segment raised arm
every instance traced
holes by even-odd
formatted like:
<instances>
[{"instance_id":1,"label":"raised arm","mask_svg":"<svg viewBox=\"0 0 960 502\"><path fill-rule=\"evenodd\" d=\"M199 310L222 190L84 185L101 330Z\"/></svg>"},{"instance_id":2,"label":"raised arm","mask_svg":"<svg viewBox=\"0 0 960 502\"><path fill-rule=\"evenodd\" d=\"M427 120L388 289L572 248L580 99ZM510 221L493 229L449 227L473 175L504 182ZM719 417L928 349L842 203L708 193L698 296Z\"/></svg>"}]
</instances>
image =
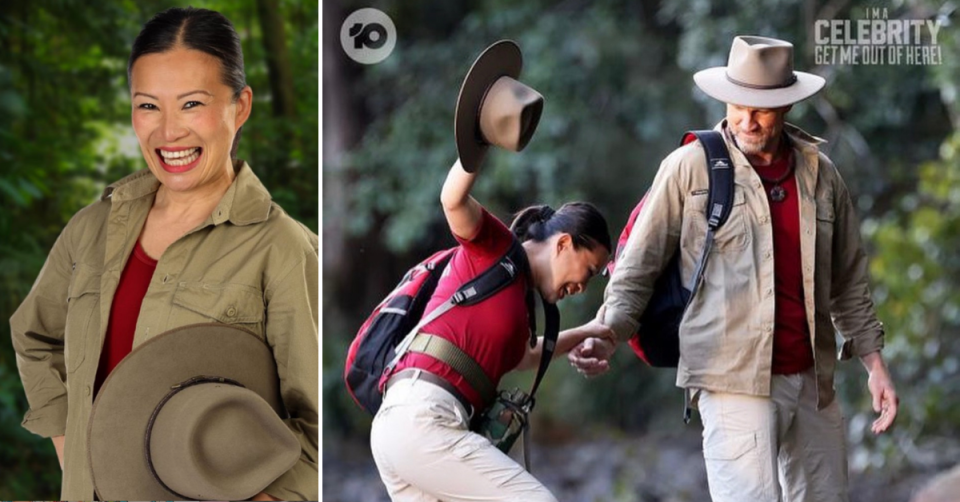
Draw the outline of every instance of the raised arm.
<instances>
[{"instance_id":1,"label":"raised arm","mask_svg":"<svg viewBox=\"0 0 960 502\"><path fill-rule=\"evenodd\" d=\"M469 240L475 236L478 231L482 218L482 206L469 194L477 176L477 172L468 173L462 168L459 158L452 166L444 183L441 193L441 203L451 232L456 236L465 240Z\"/></svg>"}]
</instances>

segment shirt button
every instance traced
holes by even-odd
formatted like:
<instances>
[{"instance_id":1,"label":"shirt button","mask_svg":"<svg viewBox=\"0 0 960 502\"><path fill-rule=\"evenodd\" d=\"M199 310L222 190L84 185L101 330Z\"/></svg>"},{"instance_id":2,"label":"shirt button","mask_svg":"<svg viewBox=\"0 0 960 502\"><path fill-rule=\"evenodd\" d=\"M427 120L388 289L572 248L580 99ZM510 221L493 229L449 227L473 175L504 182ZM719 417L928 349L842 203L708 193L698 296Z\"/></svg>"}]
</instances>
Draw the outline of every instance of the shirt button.
<instances>
[{"instance_id":1,"label":"shirt button","mask_svg":"<svg viewBox=\"0 0 960 502\"><path fill-rule=\"evenodd\" d=\"M768 219L768 216L764 215L765 216L761 216L760 221L762 223L767 223Z\"/></svg>"},{"instance_id":2,"label":"shirt button","mask_svg":"<svg viewBox=\"0 0 960 502\"><path fill-rule=\"evenodd\" d=\"M166 284L167 283L169 279L169 275L167 274L165 274L162 280L162 283Z\"/></svg>"},{"instance_id":3,"label":"shirt button","mask_svg":"<svg viewBox=\"0 0 960 502\"><path fill-rule=\"evenodd\" d=\"M85 385L84 391L85 395L89 396L91 393L91 388L88 384L86 387Z\"/></svg>"},{"instance_id":4,"label":"shirt button","mask_svg":"<svg viewBox=\"0 0 960 502\"><path fill-rule=\"evenodd\" d=\"M768 249L768 251L765 251L763 256L765 260L769 260L771 257L771 253Z\"/></svg>"},{"instance_id":5,"label":"shirt button","mask_svg":"<svg viewBox=\"0 0 960 502\"><path fill-rule=\"evenodd\" d=\"M72 270L75 270L76 268L76 262L73 262L72 265Z\"/></svg>"},{"instance_id":6,"label":"shirt button","mask_svg":"<svg viewBox=\"0 0 960 502\"><path fill-rule=\"evenodd\" d=\"M766 292L766 296L768 297L772 295L773 294L773 290L772 289L768 289Z\"/></svg>"},{"instance_id":7,"label":"shirt button","mask_svg":"<svg viewBox=\"0 0 960 502\"><path fill-rule=\"evenodd\" d=\"M235 317L237 313L236 308L232 307L229 307L226 313L228 317Z\"/></svg>"}]
</instances>

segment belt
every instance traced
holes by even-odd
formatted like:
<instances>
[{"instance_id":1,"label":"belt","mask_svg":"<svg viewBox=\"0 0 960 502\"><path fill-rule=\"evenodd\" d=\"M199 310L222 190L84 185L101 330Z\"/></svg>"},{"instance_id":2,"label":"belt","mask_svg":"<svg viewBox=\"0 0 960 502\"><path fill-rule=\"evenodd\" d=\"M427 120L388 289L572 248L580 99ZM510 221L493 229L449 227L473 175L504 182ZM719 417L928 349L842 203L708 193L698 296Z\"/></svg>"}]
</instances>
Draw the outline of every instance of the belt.
<instances>
[{"instance_id":1,"label":"belt","mask_svg":"<svg viewBox=\"0 0 960 502\"><path fill-rule=\"evenodd\" d=\"M455 397L468 413L468 422L473 418L475 408L455 386L446 380L434 374L424 370L416 368L408 368L398 372L390 377L386 385L386 391L395 383L401 380L416 378L440 387Z\"/></svg>"}]
</instances>

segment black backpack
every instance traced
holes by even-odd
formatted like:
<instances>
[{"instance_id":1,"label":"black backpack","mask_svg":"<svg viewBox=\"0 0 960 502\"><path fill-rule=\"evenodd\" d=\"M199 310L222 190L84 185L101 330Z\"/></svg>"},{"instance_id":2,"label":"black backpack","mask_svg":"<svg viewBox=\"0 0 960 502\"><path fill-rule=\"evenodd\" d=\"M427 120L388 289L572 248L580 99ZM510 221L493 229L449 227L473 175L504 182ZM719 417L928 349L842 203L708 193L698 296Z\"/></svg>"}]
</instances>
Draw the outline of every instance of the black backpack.
<instances>
[{"instance_id":1,"label":"black backpack","mask_svg":"<svg viewBox=\"0 0 960 502\"><path fill-rule=\"evenodd\" d=\"M679 362L679 327L687 306L702 281L702 277L713 242L715 233L726 221L733 205L734 187L734 169L721 133L713 130L686 131L681 141L681 146L697 139L705 150L710 183L706 213L708 224L708 232L692 283L687 287L683 283L680 267L680 253L679 248L655 283L653 293L639 321L638 331L629 339L628 344L643 361L654 367L676 367ZM608 264L607 272L612 275L616 259L621 255L638 216L644 204L645 195L633 210L619 238L615 259Z\"/></svg>"}]
</instances>

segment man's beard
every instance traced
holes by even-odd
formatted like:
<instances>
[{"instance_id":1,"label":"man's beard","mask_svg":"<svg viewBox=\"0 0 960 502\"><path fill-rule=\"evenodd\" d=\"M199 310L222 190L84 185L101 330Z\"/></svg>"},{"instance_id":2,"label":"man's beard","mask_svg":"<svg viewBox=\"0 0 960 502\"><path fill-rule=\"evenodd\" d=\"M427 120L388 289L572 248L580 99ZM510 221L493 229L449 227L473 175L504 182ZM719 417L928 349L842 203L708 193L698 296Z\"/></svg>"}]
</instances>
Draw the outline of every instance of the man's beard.
<instances>
[{"instance_id":1,"label":"man's beard","mask_svg":"<svg viewBox=\"0 0 960 502\"><path fill-rule=\"evenodd\" d=\"M763 153L770 153L773 146L773 140L776 136L775 133L768 136L752 137L745 137L740 132L735 132L734 135L739 149L746 155L757 155Z\"/></svg>"}]
</instances>

